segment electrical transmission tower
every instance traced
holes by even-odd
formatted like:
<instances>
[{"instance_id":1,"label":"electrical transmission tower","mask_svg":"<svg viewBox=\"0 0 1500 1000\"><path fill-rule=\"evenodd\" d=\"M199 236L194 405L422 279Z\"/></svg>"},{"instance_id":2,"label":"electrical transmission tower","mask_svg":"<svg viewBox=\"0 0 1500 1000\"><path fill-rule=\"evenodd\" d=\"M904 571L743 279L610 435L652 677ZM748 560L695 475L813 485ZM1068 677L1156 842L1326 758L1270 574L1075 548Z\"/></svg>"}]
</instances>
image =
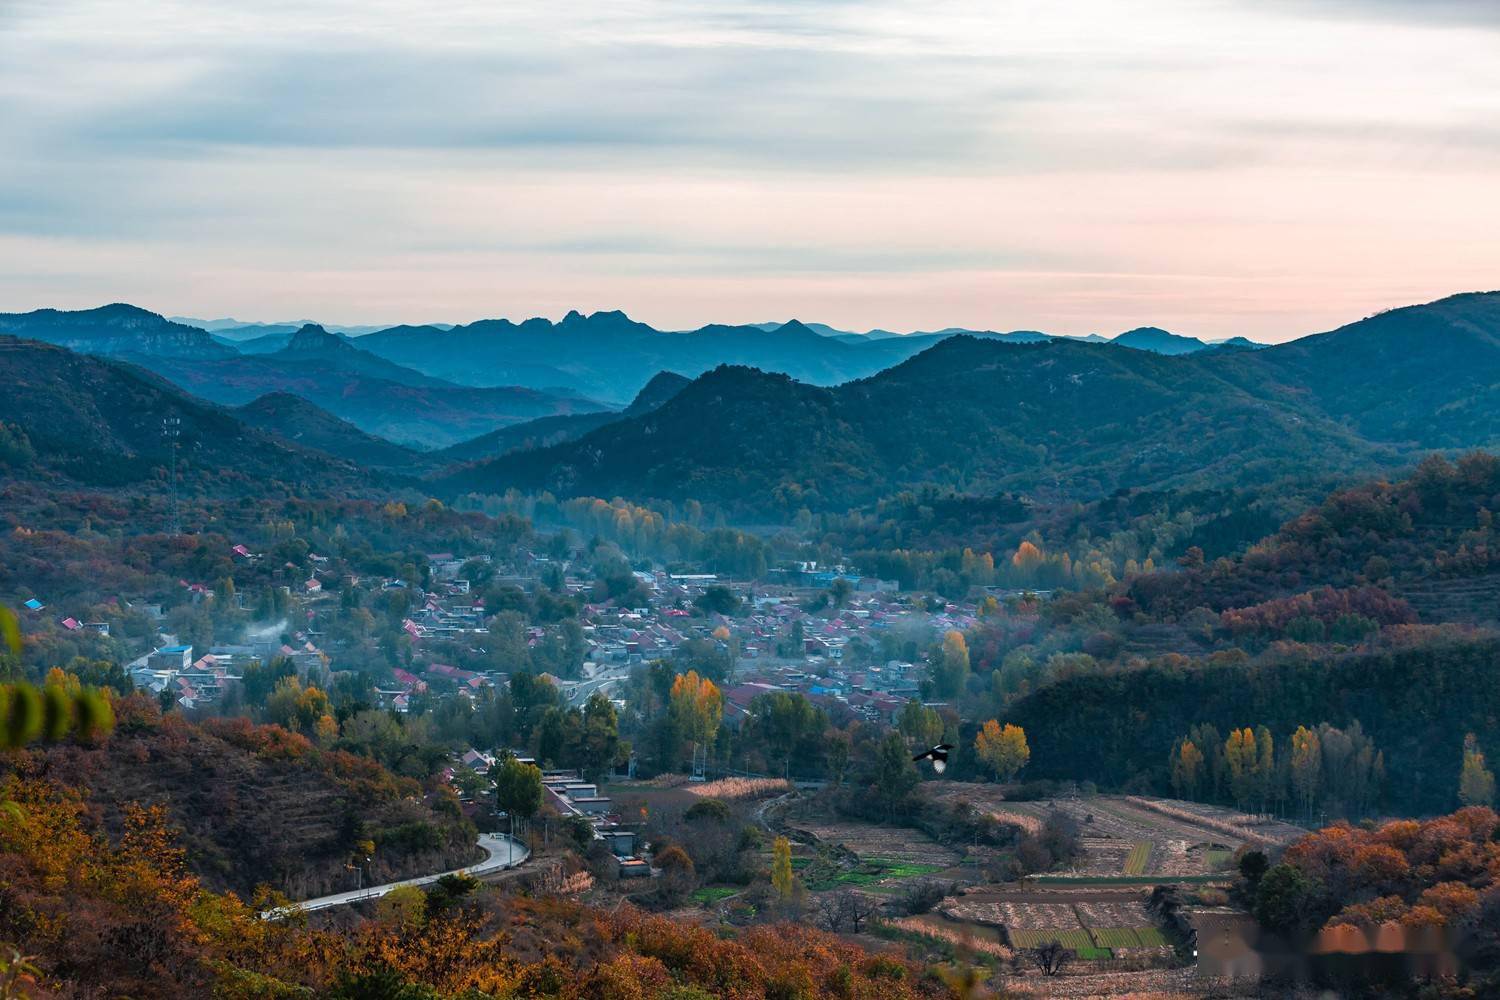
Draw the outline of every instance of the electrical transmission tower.
<instances>
[{"instance_id":1,"label":"electrical transmission tower","mask_svg":"<svg viewBox=\"0 0 1500 1000\"><path fill-rule=\"evenodd\" d=\"M162 419L162 437L168 442L170 449L170 488L169 533L175 535L180 533L178 502L178 483L177 460L181 421L179 417L173 416Z\"/></svg>"}]
</instances>

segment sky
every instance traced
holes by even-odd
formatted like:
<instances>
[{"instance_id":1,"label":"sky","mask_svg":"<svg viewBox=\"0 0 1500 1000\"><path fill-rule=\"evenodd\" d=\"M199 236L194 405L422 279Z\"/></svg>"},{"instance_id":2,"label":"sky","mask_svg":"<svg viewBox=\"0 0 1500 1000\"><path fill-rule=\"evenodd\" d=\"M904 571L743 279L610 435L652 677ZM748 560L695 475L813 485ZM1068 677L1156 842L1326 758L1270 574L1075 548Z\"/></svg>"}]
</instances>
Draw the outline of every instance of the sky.
<instances>
[{"instance_id":1,"label":"sky","mask_svg":"<svg viewBox=\"0 0 1500 1000\"><path fill-rule=\"evenodd\" d=\"M0 0L0 311L131 302L165 314L339 323L453 322L618 308L663 329L798 318L848 329L1024 328L1076 335L1156 324L1185 334L1278 341L1340 325L1384 308L1500 286L1500 10L1497 0L624 0L571 2L398 0Z\"/></svg>"}]
</instances>

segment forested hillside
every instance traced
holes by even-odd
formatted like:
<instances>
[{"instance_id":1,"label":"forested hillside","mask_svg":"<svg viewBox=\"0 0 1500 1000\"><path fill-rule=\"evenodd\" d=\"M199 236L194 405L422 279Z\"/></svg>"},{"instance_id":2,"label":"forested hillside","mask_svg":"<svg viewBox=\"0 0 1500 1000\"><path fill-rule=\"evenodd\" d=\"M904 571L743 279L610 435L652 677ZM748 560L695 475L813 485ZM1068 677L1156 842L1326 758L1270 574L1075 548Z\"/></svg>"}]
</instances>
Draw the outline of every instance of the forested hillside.
<instances>
[{"instance_id":1,"label":"forested hillside","mask_svg":"<svg viewBox=\"0 0 1500 1000\"><path fill-rule=\"evenodd\" d=\"M294 483L314 493L369 481L366 473L320 452L298 447L246 426L228 411L185 394L156 376L124 363L77 354L59 347L0 336L0 362L6 374L6 391L0 394L0 464L16 478L49 477L87 486L113 487L163 486L172 461L173 440L177 447L178 470L186 491L276 491L276 484Z\"/></svg>"},{"instance_id":2,"label":"forested hillside","mask_svg":"<svg viewBox=\"0 0 1500 1000\"><path fill-rule=\"evenodd\" d=\"M1235 559L1190 566L1183 571L1141 576L1132 582L1127 593L1141 610L1157 618L1176 618L1202 606L1217 612L1267 601L1316 586L1381 586L1411 602L1429 620L1486 621L1500 614L1500 534L1493 512L1500 507L1500 458L1488 453L1470 453L1451 463L1436 456L1425 461L1409 476L1395 482L1377 481L1335 493Z\"/></svg>"},{"instance_id":3,"label":"forested hillside","mask_svg":"<svg viewBox=\"0 0 1500 1000\"><path fill-rule=\"evenodd\" d=\"M371 758L326 746L275 725L254 725L243 719L210 719L195 725L177 713L163 716L150 699L138 695L117 702L118 728L111 740L97 745L62 744L38 750L10 766L13 772L78 790L103 831L117 840L133 807L160 807L168 824L177 829L188 867L209 889L234 891L247 900L263 884L299 900L355 887L350 862L364 858L363 841L375 845L364 875L372 884L459 867L476 859L475 832L450 794L426 796L416 779L396 777Z\"/></svg>"},{"instance_id":4,"label":"forested hillside","mask_svg":"<svg viewBox=\"0 0 1500 1000\"><path fill-rule=\"evenodd\" d=\"M1239 728L1267 726L1276 741L1287 741L1298 727L1315 728L1324 722L1346 729L1357 721L1384 757L1385 784L1378 808L1389 813L1426 815L1453 807L1466 732L1494 732L1500 701L1493 679L1500 670L1500 640L1495 635L1433 632L1414 627L1367 647L1343 652L1290 650L1258 660L1212 663L1160 662L1133 669L1095 672L1056 681L1015 702L1006 718L1025 728L1031 742L1033 777L1067 778L1086 773L1102 785L1158 794L1171 792L1170 758L1176 744L1195 726L1210 724L1222 735Z\"/></svg>"},{"instance_id":5,"label":"forested hillside","mask_svg":"<svg viewBox=\"0 0 1500 1000\"><path fill-rule=\"evenodd\" d=\"M564 494L625 495L746 505L785 515L803 507L834 510L927 483L976 493L1007 488L1054 498L1092 498L1126 487L1247 482L1311 464L1324 470L1350 470L1389 463L1393 456L1288 401L1260 399L1219 379L1191 360L1070 342L1016 345L958 336L870 379L825 390L743 368L722 368L700 378L651 415L602 427L571 444L504 457L440 481L451 490L548 489Z\"/></svg>"}]
</instances>

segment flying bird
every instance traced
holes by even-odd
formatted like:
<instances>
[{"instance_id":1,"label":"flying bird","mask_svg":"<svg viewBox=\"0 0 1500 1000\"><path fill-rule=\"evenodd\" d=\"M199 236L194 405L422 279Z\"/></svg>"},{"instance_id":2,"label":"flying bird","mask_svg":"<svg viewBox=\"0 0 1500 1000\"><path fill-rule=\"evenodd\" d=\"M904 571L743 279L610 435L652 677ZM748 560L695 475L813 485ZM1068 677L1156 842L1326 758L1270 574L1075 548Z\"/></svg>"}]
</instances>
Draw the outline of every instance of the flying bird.
<instances>
[{"instance_id":1,"label":"flying bird","mask_svg":"<svg viewBox=\"0 0 1500 1000\"><path fill-rule=\"evenodd\" d=\"M941 773L945 770L950 752L955 748L950 744L941 744L913 757L913 761L918 762L924 759L931 759L934 772Z\"/></svg>"}]
</instances>

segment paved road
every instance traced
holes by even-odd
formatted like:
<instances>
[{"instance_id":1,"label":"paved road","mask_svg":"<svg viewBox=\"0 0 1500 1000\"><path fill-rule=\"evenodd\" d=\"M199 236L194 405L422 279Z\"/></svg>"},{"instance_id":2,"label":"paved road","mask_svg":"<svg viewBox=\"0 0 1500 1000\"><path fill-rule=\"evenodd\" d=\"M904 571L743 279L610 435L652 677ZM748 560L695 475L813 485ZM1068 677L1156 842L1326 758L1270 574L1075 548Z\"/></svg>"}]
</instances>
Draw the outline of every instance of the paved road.
<instances>
[{"instance_id":1,"label":"paved road","mask_svg":"<svg viewBox=\"0 0 1500 1000\"><path fill-rule=\"evenodd\" d=\"M573 683L567 691L566 699L571 705L583 705L595 691L604 691L608 696L610 687L629 681L630 669L627 665L619 665L600 669L589 679Z\"/></svg>"},{"instance_id":2,"label":"paved road","mask_svg":"<svg viewBox=\"0 0 1500 1000\"><path fill-rule=\"evenodd\" d=\"M378 898L397 888L430 884L447 875L463 873L475 877L521 865L529 858L529 849L518 839L511 845L506 842L511 839L505 834L480 834L477 844L487 852L487 859L473 865L455 870L302 901L285 908L268 911L261 916L267 919L275 919L294 911L313 911Z\"/></svg>"}]
</instances>

